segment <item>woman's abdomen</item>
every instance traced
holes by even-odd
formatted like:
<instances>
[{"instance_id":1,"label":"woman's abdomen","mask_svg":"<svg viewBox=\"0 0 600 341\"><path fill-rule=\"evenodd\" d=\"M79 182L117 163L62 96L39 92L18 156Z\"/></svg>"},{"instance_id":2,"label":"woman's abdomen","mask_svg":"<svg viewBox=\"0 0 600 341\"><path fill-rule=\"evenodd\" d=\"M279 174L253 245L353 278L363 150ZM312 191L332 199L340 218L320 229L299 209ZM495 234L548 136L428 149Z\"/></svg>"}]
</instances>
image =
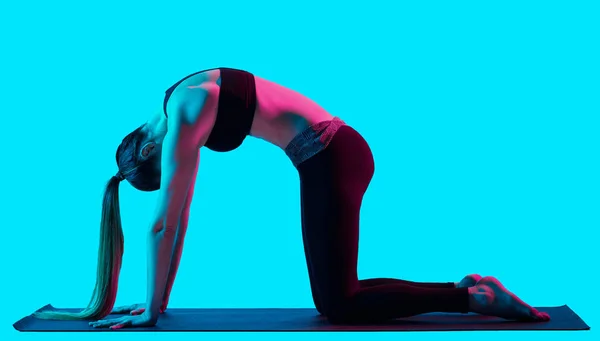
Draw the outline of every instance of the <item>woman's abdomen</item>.
<instances>
[{"instance_id":1,"label":"woman's abdomen","mask_svg":"<svg viewBox=\"0 0 600 341\"><path fill-rule=\"evenodd\" d=\"M255 76L257 99L257 107L253 124L251 131L251 135L265 140L284 149L293 138L310 126L320 122L330 120L334 117L318 104L307 97L293 90L284 87L278 84Z\"/></svg>"}]
</instances>

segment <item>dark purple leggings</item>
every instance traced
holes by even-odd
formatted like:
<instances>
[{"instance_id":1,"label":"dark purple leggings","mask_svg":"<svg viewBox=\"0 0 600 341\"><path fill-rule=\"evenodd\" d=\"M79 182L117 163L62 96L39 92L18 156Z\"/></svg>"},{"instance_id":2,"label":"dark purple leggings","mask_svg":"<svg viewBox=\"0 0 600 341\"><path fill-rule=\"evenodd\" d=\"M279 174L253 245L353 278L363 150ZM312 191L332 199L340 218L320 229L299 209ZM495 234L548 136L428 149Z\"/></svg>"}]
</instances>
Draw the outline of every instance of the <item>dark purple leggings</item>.
<instances>
[{"instance_id":1,"label":"dark purple leggings","mask_svg":"<svg viewBox=\"0 0 600 341\"><path fill-rule=\"evenodd\" d=\"M362 199L374 173L374 160L369 146L360 134L351 127L344 125L339 128L326 148L297 165L301 186L302 227L304 244L313 298L317 310L333 323L361 323L376 322L431 312L468 312L468 288L454 288L454 283L419 283L387 278L358 280L357 269L359 230L359 217Z\"/></svg>"}]
</instances>

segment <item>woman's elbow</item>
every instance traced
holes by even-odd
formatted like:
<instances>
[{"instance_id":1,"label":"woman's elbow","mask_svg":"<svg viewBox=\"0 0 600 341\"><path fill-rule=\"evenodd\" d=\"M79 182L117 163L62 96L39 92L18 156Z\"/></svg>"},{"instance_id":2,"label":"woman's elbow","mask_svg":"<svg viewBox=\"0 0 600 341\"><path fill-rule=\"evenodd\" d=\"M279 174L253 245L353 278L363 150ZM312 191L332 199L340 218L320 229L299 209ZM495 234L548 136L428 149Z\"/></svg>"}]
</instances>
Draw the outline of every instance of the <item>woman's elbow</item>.
<instances>
[{"instance_id":1,"label":"woman's elbow","mask_svg":"<svg viewBox=\"0 0 600 341\"><path fill-rule=\"evenodd\" d=\"M161 234L161 235L174 236L176 235L177 231L178 224L166 223L162 220L161 222L154 224L150 231L149 231L151 235L155 236Z\"/></svg>"}]
</instances>

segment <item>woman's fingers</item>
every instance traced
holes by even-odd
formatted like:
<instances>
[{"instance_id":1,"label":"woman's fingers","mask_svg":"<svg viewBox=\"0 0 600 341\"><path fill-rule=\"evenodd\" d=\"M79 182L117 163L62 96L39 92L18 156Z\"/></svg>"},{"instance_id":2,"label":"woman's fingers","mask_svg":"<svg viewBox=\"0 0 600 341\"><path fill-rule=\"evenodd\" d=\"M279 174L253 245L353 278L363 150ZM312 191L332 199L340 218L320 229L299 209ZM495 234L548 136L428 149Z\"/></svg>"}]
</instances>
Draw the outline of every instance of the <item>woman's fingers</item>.
<instances>
[{"instance_id":1,"label":"woman's fingers","mask_svg":"<svg viewBox=\"0 0 600 341\"><path fill-rule=\"evenodd\" d=\"M90 322L89 325L94 328L104 328L117 329L127 327L131 325L132 323L131 317L126 316L121 318L113 319L101 320Z\"/></svg>"},{"instance_id":2,"label":"woman's fingers","mask_svg":"<svg viewBox=\"0 0 600 341\"><path fill-rule=\"evenodd\" d=\"M139 315L144 313L145 312L145 308L139 308L131 311L131 315Z\"/></svg>"},{"instance_id":3,"label":"woman's fingers","mask_svg":"<svg viewBox=\"0 0 600 341\"><path fill-rule=\"evenodd\" d=\"M126 327L133 325L132 324L132 320L124 318L123 319L119 321L114 323L113 325L109 327L112 330L120 329Z\"/></svg>"},{"instance_id":4,"label":"woman's fingers","mask_svg":"<svg viewBox=\"0 0 600 341\"><path fill-rule=\"evenodd\" d=\"M121 314L125 311L125 307L123 306L119 306L121 307L114 307L111 312L111 314Z\"/></svg>"},{"instance_id":5,"label":"woman's fingers","mask_svg":"<svg viewBox=\"0 0 600 341\"><path fill-rule=\"evenodd\" d=\"M138 309L138 305L137 304L133 304L135 305L123 306L113 309L112 313L117 314L126 314Z\"/></svg>"}]
</instances>

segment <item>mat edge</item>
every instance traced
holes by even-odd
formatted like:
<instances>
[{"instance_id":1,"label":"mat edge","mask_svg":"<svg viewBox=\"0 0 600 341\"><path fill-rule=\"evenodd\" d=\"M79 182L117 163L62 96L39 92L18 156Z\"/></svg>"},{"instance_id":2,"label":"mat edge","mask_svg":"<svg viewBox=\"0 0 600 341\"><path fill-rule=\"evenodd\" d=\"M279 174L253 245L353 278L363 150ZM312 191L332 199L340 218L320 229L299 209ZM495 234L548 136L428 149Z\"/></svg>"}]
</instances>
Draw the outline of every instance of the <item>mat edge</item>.
<instances>
[{"instance_id":1,"label":"mat edge","mask_svg":"<svg viewBox=\"0 0 600 341\"><path fill-rule=\"evenodd\" d=\"M540 307L537 309L550 308L567 308L584 324L586 328L574 329L560 329L556 330L548 329L530 329L516 330L512 329L500 330L471 329L467 330L392 330L391 332L442 332L463 331L481 331L479 332L491 331L569 331L573 332L578 331L590 331L591 327L572 309L566 304L550 307ZM90 331L76 330L65 331L49 330L27 330L22 328L22 325L26 319L32 317L33 313L20 319L12 325L17 332L30 333L67 332L80 333L85 333ZM280 330L268 330L262 331L254 330L242 331L244 330L223 331L215 330L213 331L207 330L201 331L163 331L166 332L205 332L203 333L210 332L336 332L336 330ZM221 309L225 310L230 309L274 309L278 310L293 309L315 309L313 308L172 308L175 309ZM48 309L56 309L49 303L36 310L34 313L37 312ZM123 330L127 332L161 332L156 330L152 331L142 330L137 331L133 330ZM379 332L375 330L354 330L351 332ZM389 330L383 330L380 332L390 332ZM80 308L65 308L68 309L82 309Z\"/></svg>"},{"instance_id":2,"label":"mat edge","mask_svg":"<svg viewBox=\"0 0 600 341\"><path fill-rule=\"evenodd\" d=\"M19 326L22 325L25 320L29 318L33 315L33 313L26 316L25 316L17 321L12 325L14 329L20 332L28 332L28 331ZM34 313L37 312L50 308L50 309L54 309L54 307L49 303L38 309L34 311Z\"/></svg>"}]
</instances>

